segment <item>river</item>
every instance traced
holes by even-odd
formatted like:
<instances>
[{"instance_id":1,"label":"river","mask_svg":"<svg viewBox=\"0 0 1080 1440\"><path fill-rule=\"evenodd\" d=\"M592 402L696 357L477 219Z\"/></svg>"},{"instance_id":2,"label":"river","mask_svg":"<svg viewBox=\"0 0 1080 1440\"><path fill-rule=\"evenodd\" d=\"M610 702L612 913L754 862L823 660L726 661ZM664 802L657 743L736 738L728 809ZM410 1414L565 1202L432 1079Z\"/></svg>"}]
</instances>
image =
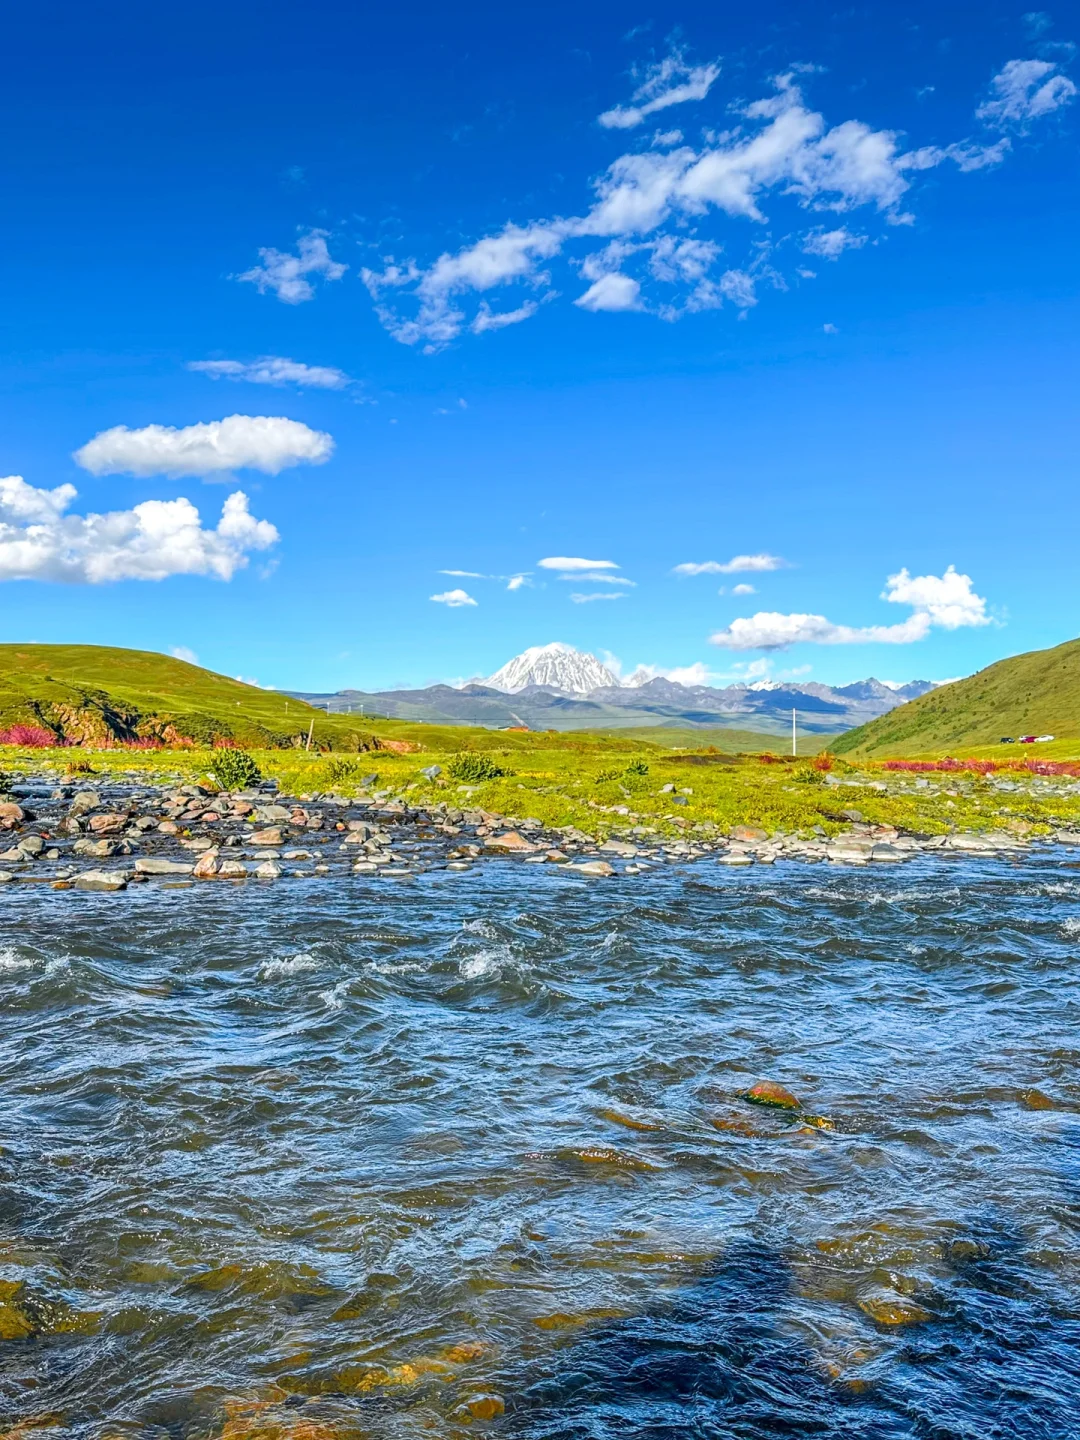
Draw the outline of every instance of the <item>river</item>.
<instances>
[{"instance_id":1,"label":"river","mask_svg":"<svg viewBox=\"0 0 1080 1440\"><path fill-rule=\"evenodd\" d=\"M659 1437L1076 1437L1080 1412L1080 869L1060 848L1017 859L920 859L901 868L783 865L731 872L708 860L624 880L591 882L545 867L486 864L466 875L316 878L280 885L147 886L108 896L9 884L0 900L0 1022L2 1026L0 1416L22 1436L315 1439L418 1436ZM748 1104L740 1095L759 1079L779 1081L804 1103L795 1115Z\"/></svg>"}]
</instances>

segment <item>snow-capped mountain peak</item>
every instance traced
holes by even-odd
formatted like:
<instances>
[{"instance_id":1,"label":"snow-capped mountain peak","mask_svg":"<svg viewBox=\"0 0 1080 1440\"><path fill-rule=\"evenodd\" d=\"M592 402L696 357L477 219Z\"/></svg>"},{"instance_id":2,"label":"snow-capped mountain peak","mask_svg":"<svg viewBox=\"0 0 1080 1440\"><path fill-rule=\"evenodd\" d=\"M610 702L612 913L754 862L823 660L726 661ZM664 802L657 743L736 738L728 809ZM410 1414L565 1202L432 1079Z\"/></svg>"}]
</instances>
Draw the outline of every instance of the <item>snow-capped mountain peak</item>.
<instances>
[{"instance_id":1,"label":"snow-capped mountain peak","mask_svg":"<svg viewBox=\"0 0 1080 1440\"><path fill-rule=\"evenodd\" d=\"M513 694L532 685L543 685L576 694L585 694L596 689L619 686L617 678L592 654L578 651L565 643L555 642L547 645L531 647L509 661L483 683L489 687Z\"/></svg>"}]
</instances>

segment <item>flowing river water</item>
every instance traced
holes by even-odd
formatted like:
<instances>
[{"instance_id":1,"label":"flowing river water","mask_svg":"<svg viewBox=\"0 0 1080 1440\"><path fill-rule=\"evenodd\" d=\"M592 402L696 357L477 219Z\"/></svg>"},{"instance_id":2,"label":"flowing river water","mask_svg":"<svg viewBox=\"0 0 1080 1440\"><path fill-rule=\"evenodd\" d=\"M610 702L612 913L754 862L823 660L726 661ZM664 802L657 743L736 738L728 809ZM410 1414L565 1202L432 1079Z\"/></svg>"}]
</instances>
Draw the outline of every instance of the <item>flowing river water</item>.
<instances>
[{"instance_id":1,"label":"flowing river water","mask_svg":"<svg viewBox=\"0 0 1080 1440\"><path fill-rule=\"evenodd\" d=\"M735 872L706 861L629 880L588 882L551 868L489 863L467 874L144 887L113 896L6 886L0 949L3 1103L0 1119L0 1420L17 1436L320 1440L426 1436L605 1437L1076 1437L1080 1417L1080 868L1049 849L1021 859L921 859L903 867L780 866ZM759 1078L782 1082L804 1102L797 1115L746 1104L740 1095Z\"/></svg>"}]
</instances>

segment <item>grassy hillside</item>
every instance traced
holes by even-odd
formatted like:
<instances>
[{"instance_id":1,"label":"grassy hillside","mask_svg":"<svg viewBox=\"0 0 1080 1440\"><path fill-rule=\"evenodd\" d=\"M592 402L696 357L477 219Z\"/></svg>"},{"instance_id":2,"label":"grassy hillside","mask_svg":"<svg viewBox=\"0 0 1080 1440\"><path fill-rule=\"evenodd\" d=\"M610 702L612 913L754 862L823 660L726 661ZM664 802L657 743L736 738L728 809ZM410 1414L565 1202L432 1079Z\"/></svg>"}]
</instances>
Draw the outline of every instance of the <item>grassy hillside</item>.
<instances>
[{"instance_id":1,"label":"grassy hillside","mask_svg":"<svg viewBox=\"0 0 1080 1440\"><path fill-rule=\"evenodd\" d=\"M302 702L225 677L177 659L150 652L98 646L0 645L0 730L20 724L49 730L62 739L93 745L138 739L189 740L208 745L217 739L232 739L241 744L275 748L305 741L313 721L315 742L343 749L358 749L370 737L351 716L328 716Z\"/></svg>"},{"instance_id":2,"label":"grassy hillside","mask_svg":"<svg viewBox=\"0 0 1080 1440\"><path fill-rule=\"evenodd\" d=\"M1001 737L1049 733L1061 738L1080 738L1080 639L1047 650L1030 652L998 662L964 680L942 687L832 741L834 753L859 757L906 756L996 744Z\"/></svg>"}]
</instances>

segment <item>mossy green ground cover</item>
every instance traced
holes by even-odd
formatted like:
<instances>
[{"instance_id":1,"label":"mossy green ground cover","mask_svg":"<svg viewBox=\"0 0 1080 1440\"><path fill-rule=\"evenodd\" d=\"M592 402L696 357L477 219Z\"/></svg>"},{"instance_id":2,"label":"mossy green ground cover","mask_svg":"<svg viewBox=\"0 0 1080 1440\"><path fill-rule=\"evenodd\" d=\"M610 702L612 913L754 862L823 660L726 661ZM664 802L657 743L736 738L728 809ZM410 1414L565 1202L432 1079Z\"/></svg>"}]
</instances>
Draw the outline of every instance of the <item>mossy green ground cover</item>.
<instances>
[{"instance_id":1,"label":"mossy green ground cover","mask_svg":"<svg viewBox=\"0 0 1080 1440\"><path fill-rule=\"evenodd\" d=\"M604 836L646 826L672 835L697 829L726 831L736 824L752 824L771 832L836 834L850 827L852 811L867 821L927 835L1003 828L1040 833L1080 825L1080 781L1070 776L1046 777L1011 771L984 777L970 774L893 772L872 761L856 767L839 760L827 773L808 760L665 750L629 737L503 734L481 731L466 739L459 728L423 726L427 744L406 754L383 750L357 756L274 749L250 752L263 774L291 795L332 793L402 798L419 808L439 801L465 809L479 808L517 819L537 818L547 825L573 825L589 834ZM0 747L0 767L15 775L41 774L86 781L125 775L162 783L205 780L221 751L191 748L153 751L67 749L40 751ZM481 749L510 774L463 786L448 776L448 760L463 748ZM443 774L430 779L420 772L439 764Z\"/></svg>"}]
</instances>

